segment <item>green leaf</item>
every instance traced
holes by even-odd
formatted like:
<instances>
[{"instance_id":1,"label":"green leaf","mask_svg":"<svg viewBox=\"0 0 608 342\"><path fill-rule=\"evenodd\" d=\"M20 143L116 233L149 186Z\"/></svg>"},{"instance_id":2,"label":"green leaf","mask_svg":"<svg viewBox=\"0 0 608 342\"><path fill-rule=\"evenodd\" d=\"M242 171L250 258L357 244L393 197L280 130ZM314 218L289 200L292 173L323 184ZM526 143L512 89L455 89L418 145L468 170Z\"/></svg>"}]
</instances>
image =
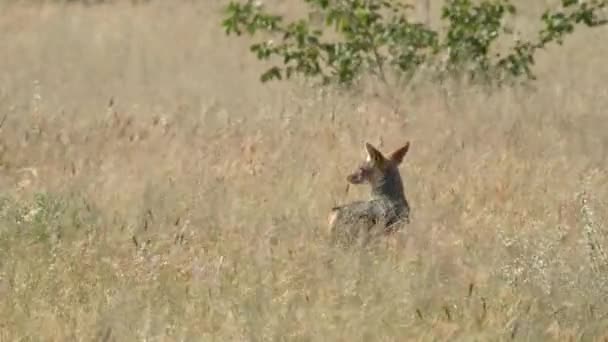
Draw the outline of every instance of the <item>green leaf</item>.
<instances>
[{"instance_id":1,"label":"green leaf","mask_svg":"<svg viewBox=\"0 0 608 342\"><path fill-rule=\"evenodd\" d=\"M282 80L281 69L277 67L273 67L268 70L262 74L260 78L261 82L265 83L272 80Z\"/></svg>"}]
</instances>

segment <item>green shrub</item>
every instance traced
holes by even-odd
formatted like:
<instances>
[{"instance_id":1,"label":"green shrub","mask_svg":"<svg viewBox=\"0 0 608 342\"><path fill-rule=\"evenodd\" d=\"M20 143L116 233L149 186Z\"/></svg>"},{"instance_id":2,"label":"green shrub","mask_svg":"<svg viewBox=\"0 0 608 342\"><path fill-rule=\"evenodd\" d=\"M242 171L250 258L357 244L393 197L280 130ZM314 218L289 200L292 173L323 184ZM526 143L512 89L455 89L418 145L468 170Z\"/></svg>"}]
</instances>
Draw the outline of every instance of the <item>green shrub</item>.
<instances>
[{"instance_id":1,"label":"green shrub","mask_svg":"<svg viewBox=\"0 0 608 342\"><path fill-rule=\"evenodd\" d=\"M562 0L561 9L555 11L547 10L541 17L542 28L535 40L526 41L516 40L504 55L497 55L492 50L493 44L503 35L512 35L513 31L506 25L506 17L517 13L516 7L507 0L486 0L479 2L468 0L445 0L440 16L446 25L443 31L437 31L424 24L411 21L408 17L410 7L393 0L304 0L310 8L307 18L286 22L283 17L267 12L261 4L250 1L243 4L232 1L226 8L226 16L222 23L227 35L246 33L253 36L259 32L266 33L269 38L252 44L249 49L262 61L277 57L283 62L273 66L261 75L261 81L288 79L297 74L320 81L324 84L334 83L350 85L368 72L386 82L388 69L408 79L423 66L434 71L434 75L442 78L456 75L493 82L535 79L532 70L535 51L553 42L561 43L566 35L573 32L576 24L582 23L590 27L602 25L607 21L598 17L598 13L607 6L608 0L596 1Z\"/></svg>"},{"instance_id":2,"label":"green shrub","mask_svg":"<svg viewBox=\"0 0 608 342\"><path fill-rule=\"evenodd\" d=\"M15 237L24 238L33 243L49 244L56 240L67 238L80 234L88 234L97 224L99 216L96 209L82 199L75 197L60 196L44 193L37 193L32 200L17 202L7 197L0 197L0 242L9 241Z\"/></svg>"}]
</instances>

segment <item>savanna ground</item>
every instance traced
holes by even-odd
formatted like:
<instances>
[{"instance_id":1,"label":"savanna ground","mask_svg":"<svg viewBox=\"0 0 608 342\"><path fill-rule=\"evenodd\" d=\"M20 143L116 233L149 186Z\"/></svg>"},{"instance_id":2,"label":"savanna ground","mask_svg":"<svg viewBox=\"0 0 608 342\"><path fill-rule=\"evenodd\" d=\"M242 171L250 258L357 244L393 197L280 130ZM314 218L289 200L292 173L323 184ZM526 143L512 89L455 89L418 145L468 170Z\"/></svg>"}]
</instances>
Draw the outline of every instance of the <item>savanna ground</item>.
<instances>
[{"instance_id":1,"label":"savanna ground","mask_svg":"<svg viewBox=\"0 0 608 342\"><path fill-rule=\"evenodd\" d=\"M278 340L325 341L482 340L601 340L608 337L608 257L602 248L608 249L608 112L607 29L581 29L562 46L540 53L536 70L539 77L533 88L508 88L492 93L478 86L439 86L421 81L402 91L398 110L370 88L354 93L283 83L262 86L257 79L262 67L247 50L247 38L226 38L219 24L222 1L160 1L137 5L126 2L91 6L3 2L0 6L0 190L0 341L255 341ZM344 250L327 245L324 228L329 207L366 195L367 188L346 187L345 176L362 158L366 139L387 151L409 140L412 146L401 168L413 210L412 223L390 241L370 249ZM520 0L525 9L516 22L520 28L534 30L535 18L547 4ZM296 11L290 2L276 2L283 14Z\"/></svg>"}]
</instances>

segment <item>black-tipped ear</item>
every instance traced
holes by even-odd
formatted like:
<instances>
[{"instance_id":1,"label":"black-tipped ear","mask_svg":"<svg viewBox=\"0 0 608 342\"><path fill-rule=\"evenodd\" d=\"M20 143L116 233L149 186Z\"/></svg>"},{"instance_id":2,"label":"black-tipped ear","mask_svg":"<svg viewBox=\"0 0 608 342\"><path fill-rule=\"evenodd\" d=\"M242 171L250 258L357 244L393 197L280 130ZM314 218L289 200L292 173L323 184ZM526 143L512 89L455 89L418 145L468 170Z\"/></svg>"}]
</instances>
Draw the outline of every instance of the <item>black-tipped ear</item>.
<instances>
[{"instance_id":1,"label":"black-tipped ear","mask_svg":"<svg viewBox=\"0 0 608 342\"><path fill-rule=\"evenodd\" d=\"M400 164L403 160L404 157L407 153L409 149L410 144L408 140L405 145L395 151L391 153L389 159L396 163L396 164Z\"/></svg>"},{"instance_id":2,"label":"black-tipped ear","mask_svg":"<svg viewBox=\"0 0 608 342\"><path fill-rule=\"evenodd\" d=\"M368 161L371 161L375 163L380 163L384 161L385 159L381 152L379 151L372 145L368 142L365 143L365 148L367 152Z\"/></svg>"}]
</instances>

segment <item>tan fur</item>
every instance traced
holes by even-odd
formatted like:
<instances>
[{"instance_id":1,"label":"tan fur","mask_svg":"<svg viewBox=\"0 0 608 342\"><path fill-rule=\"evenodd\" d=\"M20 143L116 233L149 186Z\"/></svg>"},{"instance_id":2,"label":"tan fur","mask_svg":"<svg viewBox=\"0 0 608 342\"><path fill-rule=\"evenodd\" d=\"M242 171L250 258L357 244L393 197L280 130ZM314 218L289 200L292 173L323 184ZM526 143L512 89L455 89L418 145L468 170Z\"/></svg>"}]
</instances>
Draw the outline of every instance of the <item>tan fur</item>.
<instances>
[{"instance_id":1,"label":"tan fur","mask_svg":"<svg viewBox=\"0 0 608 342\"><path fill-rule=\"evenodd\" d=\"M332 234L335 228L338 216L338 211L334 210L332 210L329 215L328 218L328 230L329 234Z\"/></svg>"}]
</instances>

